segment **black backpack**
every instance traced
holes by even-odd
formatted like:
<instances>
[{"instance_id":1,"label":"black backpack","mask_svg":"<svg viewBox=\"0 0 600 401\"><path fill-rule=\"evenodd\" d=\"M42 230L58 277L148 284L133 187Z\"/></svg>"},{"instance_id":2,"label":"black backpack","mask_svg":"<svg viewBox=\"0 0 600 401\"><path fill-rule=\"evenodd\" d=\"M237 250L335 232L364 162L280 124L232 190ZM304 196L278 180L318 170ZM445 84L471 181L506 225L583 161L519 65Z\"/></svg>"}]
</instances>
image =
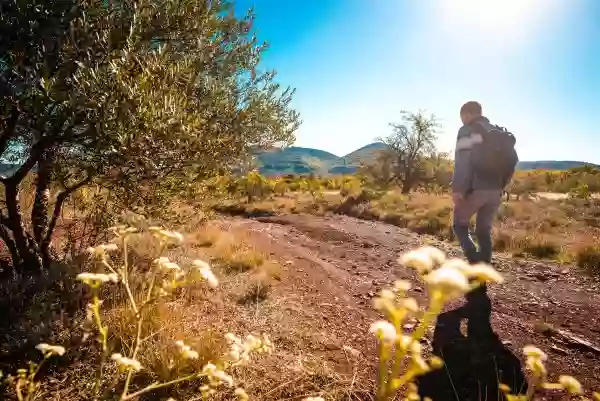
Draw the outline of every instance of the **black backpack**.
<instances>
[{"instance_id":1,"label":"black backpack","mask_svg":"<svg viewBox=\"0 0 600 401\"><path fill-rule=\"evenodd\" d=\"M519 160L515 147L516 139L514 135L503 127L493 126L489 131L479 123L472 123L473 132L481 135L484 140L480 143L476 144L472 150L471 155L471 161L473 169L478 176L485 179L501 182L503 186L506 186L511 175L514 171Z\"/></svg>"}]
</instances>

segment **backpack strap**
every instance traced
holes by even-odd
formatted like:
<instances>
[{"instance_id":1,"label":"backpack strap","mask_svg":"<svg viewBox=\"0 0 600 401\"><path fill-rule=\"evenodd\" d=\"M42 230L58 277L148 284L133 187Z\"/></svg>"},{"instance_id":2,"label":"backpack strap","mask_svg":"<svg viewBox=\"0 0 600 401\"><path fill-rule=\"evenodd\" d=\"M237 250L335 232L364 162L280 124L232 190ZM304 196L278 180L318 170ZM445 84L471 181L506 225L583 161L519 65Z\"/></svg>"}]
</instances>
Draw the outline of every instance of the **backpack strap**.
<instances>
[{"instance_id":1,"label":"backpack strap","mask_svg":"<svg viewBox=\"0 0 600 401\"><path fill-rule=\"evenodd\" d=\"M477 133L482 135L482 136L488 133L489 132L480 122L474 121L468 124L471 128L472 129L472 133Z\"/></svg>"}]
</instances>

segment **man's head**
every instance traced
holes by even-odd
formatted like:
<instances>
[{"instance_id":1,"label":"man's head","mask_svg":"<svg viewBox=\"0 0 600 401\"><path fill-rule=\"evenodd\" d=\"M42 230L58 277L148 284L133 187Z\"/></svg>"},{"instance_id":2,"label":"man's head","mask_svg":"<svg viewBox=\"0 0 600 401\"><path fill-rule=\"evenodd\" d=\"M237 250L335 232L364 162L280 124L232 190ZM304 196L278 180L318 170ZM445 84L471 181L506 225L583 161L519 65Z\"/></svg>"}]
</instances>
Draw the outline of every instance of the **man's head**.
<instances>
[{"instance_id":1,"label":"man's head","mask_svg":"<svg viewBox=\"0 0 600 401\"><path fill-rule=\"evenodd\" d=\"M475 101L469 101L462 106L460 110L460 114L461 120L464 125L468 124L476 118L482 116L482 108L481 104Z\"/></svg>"}]
</instances>

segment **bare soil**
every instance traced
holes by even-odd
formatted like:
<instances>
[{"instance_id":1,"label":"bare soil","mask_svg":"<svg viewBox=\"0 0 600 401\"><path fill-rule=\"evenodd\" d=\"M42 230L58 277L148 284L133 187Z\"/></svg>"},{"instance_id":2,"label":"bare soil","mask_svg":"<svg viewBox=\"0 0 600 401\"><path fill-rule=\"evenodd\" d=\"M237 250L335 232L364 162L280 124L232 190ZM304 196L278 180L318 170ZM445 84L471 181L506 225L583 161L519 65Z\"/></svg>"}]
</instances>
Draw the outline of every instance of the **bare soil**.
<instances>
[{"instance_id":1,"label":"bare soil","mask_svg":"<svg viewBox=\"0 0 600 401\"><path fill-rule=\"evenodd\" d=\"M408 279L416 283L411 295L424 301L425 295L413 272L402 267L395 261L400 254L426 243L440 247L453 256L460 256L460 250L450 244L384 223L360 220L345 216L300 215L249 218L225 218L220 222L225 228L250 232L254 244L280 262L284 270L282 279L263 307L278 311L278 325L285 329L275 339L276 344L294 355L305 352L326 361L332 369L348 378L348 395L355 388L370 387L376 357L375 343L368 333L369 324L379 316L372 308L371 300L381 289L389 286L397 279ZM528 344L535 344L549 354L548 368L553 379L559 374L568 374L579 378L586 389L600 389L600 350L599 283L575 269L534 260L516 259L500 255L495 258L494 265L506 277L506 283L488 289L492 303L491 323L498 337L496 346L447 349L447 358L458 357L456 361L447 360L447 368L438 374L443 376L425 382L434 389L434 399L482 399L482 378L470 383L461 368L472 376L490 369L495 381L505 369L519 370L519 365L503 366L522 359L521 349ZM453 340L444 341L440 326L429 332L429 344L440 349L440 340L447 346L467 340L462 332ZM266 393L265 399L294 399L290 392L281 393L281 386ZM344 398L369 399L373 396L367 393ZM486 358L493 360L494 368L481 365ZM461 307L462 300L448 307L449 311ZM564 398L550 394L543 398ZM483 353L478 357L472 357L476 352ZM286 387L293 387L292 378ZM366 379L362 387L357 383ZM451 390L441 389L448 385Z\"/></svg>"}]
</instances>

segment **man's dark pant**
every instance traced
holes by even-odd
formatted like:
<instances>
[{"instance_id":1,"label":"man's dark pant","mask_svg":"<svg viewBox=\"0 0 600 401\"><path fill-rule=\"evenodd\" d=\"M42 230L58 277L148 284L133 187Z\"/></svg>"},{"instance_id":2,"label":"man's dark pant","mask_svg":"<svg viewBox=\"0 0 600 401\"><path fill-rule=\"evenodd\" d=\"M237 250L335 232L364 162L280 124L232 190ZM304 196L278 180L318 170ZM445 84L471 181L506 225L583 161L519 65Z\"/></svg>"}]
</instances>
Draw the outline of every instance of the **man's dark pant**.
<instances>
[{"instance_id":1,"label":"man's dark pant","mask_svg":"<svg viewBox=\"0 0 600 401\"><path fill-rule=\"evenodd\" d=\"M472 264L480 262L491 263L492 257L492 242L491 233L493 221L501 203L502 189L496 190L476 190L455 206L454 215L453 229L468 262ZM466 295L467 302L466 309L468 317L468 337L479 337L479 338L493 334L491 323L491 302L486 292L486 286L485 285L472 291ZM469 231L470 221L473 215L476 215L476 222L475 235L477 239L478 247L474 243Z\"/></svg>"},{"instance_id":2,"label":"man's dark pant","mask_svg":"<svg viewBox=\"0 0 600 401\"><path fill-rule=\"evenodd\" d=\"M487 263L491 263L492 255L492 244L491 233L493 220L501 203L502 189L493 190L475 190L456 205L454 209L453 229L467 260L471 263L483 262ZM473 215L476 215L476 222L475 235L477 239L478 247L474 243L469 231L470 221Z\"/></svg>"}]
</instances>

